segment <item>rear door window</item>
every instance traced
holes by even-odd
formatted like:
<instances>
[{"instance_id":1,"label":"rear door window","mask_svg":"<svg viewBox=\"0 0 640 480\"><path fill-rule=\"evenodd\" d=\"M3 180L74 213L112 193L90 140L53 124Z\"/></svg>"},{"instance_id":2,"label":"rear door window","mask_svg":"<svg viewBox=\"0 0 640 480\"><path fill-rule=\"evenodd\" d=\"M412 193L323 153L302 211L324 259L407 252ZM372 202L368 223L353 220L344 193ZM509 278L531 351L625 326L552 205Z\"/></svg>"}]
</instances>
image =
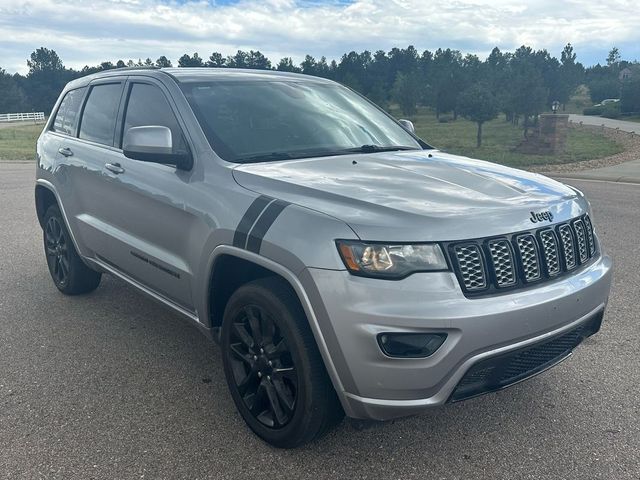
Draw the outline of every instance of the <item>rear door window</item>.
<instances>
[{"instance_id":1,"label":"rear door window","mask_svg":"<svg viewBox=\"0 0 640 480\"><path fill-rule=\"evenodd\" d=\"M133 83L130 88L123 128L123 138L129 128L140 126L164 126L170 129L172 134L173 149L173 153L178 154L183 154L188 152L185 140L180 127L169 103L163 92L156 86L144 83Z\"/></svg>"},{"instance_id":2,"label":"rear door window","mask_svg":"<svg viewBox=\"0 0 640 480\"><path fill-rule=\"evenodd\" d=\"M82 100L86 91L86 87L82 87L68 92L65 95L59 107L51 129L56 132L68 135L75 136L78 118Z\"/></svg>"},{"instance_id":3,"label":"rear door window","mask_svg":"<svg viewBox=\"0 0 640 480\"><path fill-rule=\"evenodd\" d=\"M109 84L100 84L92 87L85 105L81 120L79 138L109 146L113 146L117 112L120 100L122 87L122 83L111 83Z\"/></svg>"}]
</instances>

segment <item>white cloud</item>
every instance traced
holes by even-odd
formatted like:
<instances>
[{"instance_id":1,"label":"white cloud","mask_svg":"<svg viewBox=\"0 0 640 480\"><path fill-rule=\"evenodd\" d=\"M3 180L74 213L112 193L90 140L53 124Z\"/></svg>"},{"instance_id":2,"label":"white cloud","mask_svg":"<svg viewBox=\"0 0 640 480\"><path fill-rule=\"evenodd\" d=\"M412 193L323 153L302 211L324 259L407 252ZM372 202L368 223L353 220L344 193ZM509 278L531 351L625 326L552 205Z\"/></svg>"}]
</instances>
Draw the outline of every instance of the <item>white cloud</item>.
<instances>
[{"instance_id":1,"label":"white cloud","mask_svg":"<svg viewBox=\"0 0 640 480\"><path fill-rule=\"evenodd\" d=\"M228 55L239 49L259 49L275 62L282 56L292 56L299 61L306 53L334 58L350 50L376 50L412 44L421 50L449 47L483 55L496 45L503 49L513 49L522 44L548 49L557 55L566 42L572 42L583 62L602 61L611 46L618 45L627 58L640 54L640 13L636 1L542 0L516 3L503 0L367 0L343 1L245 0L229 4L201 0L181 2L173 0L109 0L75 1L65 0L0 0L0 66L10 71L26 71L26 57L37 47L46 46L57 51L66 65L76 68L106 60L168 56L175 62L183 53L197 51L205 58L214 50Z\"/></svg>"}]
</instances>

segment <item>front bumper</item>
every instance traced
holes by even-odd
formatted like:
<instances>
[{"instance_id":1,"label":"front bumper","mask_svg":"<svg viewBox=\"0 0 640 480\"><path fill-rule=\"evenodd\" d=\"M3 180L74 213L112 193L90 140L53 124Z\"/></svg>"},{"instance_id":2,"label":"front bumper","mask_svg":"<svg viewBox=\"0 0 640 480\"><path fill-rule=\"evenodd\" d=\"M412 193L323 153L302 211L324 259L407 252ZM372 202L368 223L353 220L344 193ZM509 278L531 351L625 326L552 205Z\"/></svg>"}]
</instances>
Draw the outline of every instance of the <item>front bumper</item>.
<instances>
[{"instance_id":1,"label":"front bumper","mask_svg":"<svg viewBox=\"0 0 640 480\"><path fill-rule=\"evenodd\" d=\"M596 317L605 309L611 283L611 259L605 255L569 276L530 289L482 298L470 299L464 296L453 273L445 272L415 274L401 281L389 281L351 276L345 271L307 269L304 276L305 290L316 293L309 296L323 337L320 343L324 359L332 364L328 370L338 377L333 379L346 412L350 417L384 420L416 413L427 408L458 399L454 392L467 372L480 362L557 338L584 324L584 331L569 348L541 363L512 382L495 383L495 376L485 379L489 386L485 388L469 388L462 398L504 387L550 367L566 356L580 340L595 330ZM448 334L447 341L429 358L390 358L384 355L377 344L376 335L383 332L444 332Z\"/></svg>"}]
</instances>

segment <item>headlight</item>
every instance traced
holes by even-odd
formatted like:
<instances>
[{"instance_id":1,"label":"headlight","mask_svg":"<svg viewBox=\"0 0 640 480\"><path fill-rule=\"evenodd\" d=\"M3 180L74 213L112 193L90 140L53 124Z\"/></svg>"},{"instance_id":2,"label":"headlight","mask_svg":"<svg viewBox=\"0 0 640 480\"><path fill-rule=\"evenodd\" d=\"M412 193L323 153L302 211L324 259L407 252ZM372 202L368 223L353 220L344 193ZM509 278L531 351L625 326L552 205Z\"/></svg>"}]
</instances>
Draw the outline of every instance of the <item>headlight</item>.
<instances>
[{"instance_id":1,"label":"headlight","mask_svg":"<svg viewBox=\"0 0 640 480\"><path fill-rule=\"evenodd\" d=\"M394 244L366 243L355 241L346 241L338 240L337 244L339 252L346 267L352 274L372 277L397 279L405 277L412 273L430 271L441 271L448 270L448 265L439 244Z\"/></svg>"}]
</instances>

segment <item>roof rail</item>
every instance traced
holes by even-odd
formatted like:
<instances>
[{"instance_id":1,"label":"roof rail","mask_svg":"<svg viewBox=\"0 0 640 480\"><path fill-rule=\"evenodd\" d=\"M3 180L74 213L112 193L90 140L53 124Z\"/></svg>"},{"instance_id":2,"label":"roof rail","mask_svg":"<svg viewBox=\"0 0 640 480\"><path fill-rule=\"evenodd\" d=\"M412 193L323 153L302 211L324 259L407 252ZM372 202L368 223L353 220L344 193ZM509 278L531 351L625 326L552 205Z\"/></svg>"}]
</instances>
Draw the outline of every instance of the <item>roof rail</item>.
<instances>
[{"instance_id":1,"label":"roof rail","mask_svg":"<svg viewBox=\"0 0 640 480\"><path fill-rule=\"evenodd\" d=\"M114 71L137 70L158 70L161 68L154 65L148 66L149 65L145 65L141 66L129 66L125 67L113 68L102 70L99 71L101 72Z\"/></svg>"}]
</instances>

